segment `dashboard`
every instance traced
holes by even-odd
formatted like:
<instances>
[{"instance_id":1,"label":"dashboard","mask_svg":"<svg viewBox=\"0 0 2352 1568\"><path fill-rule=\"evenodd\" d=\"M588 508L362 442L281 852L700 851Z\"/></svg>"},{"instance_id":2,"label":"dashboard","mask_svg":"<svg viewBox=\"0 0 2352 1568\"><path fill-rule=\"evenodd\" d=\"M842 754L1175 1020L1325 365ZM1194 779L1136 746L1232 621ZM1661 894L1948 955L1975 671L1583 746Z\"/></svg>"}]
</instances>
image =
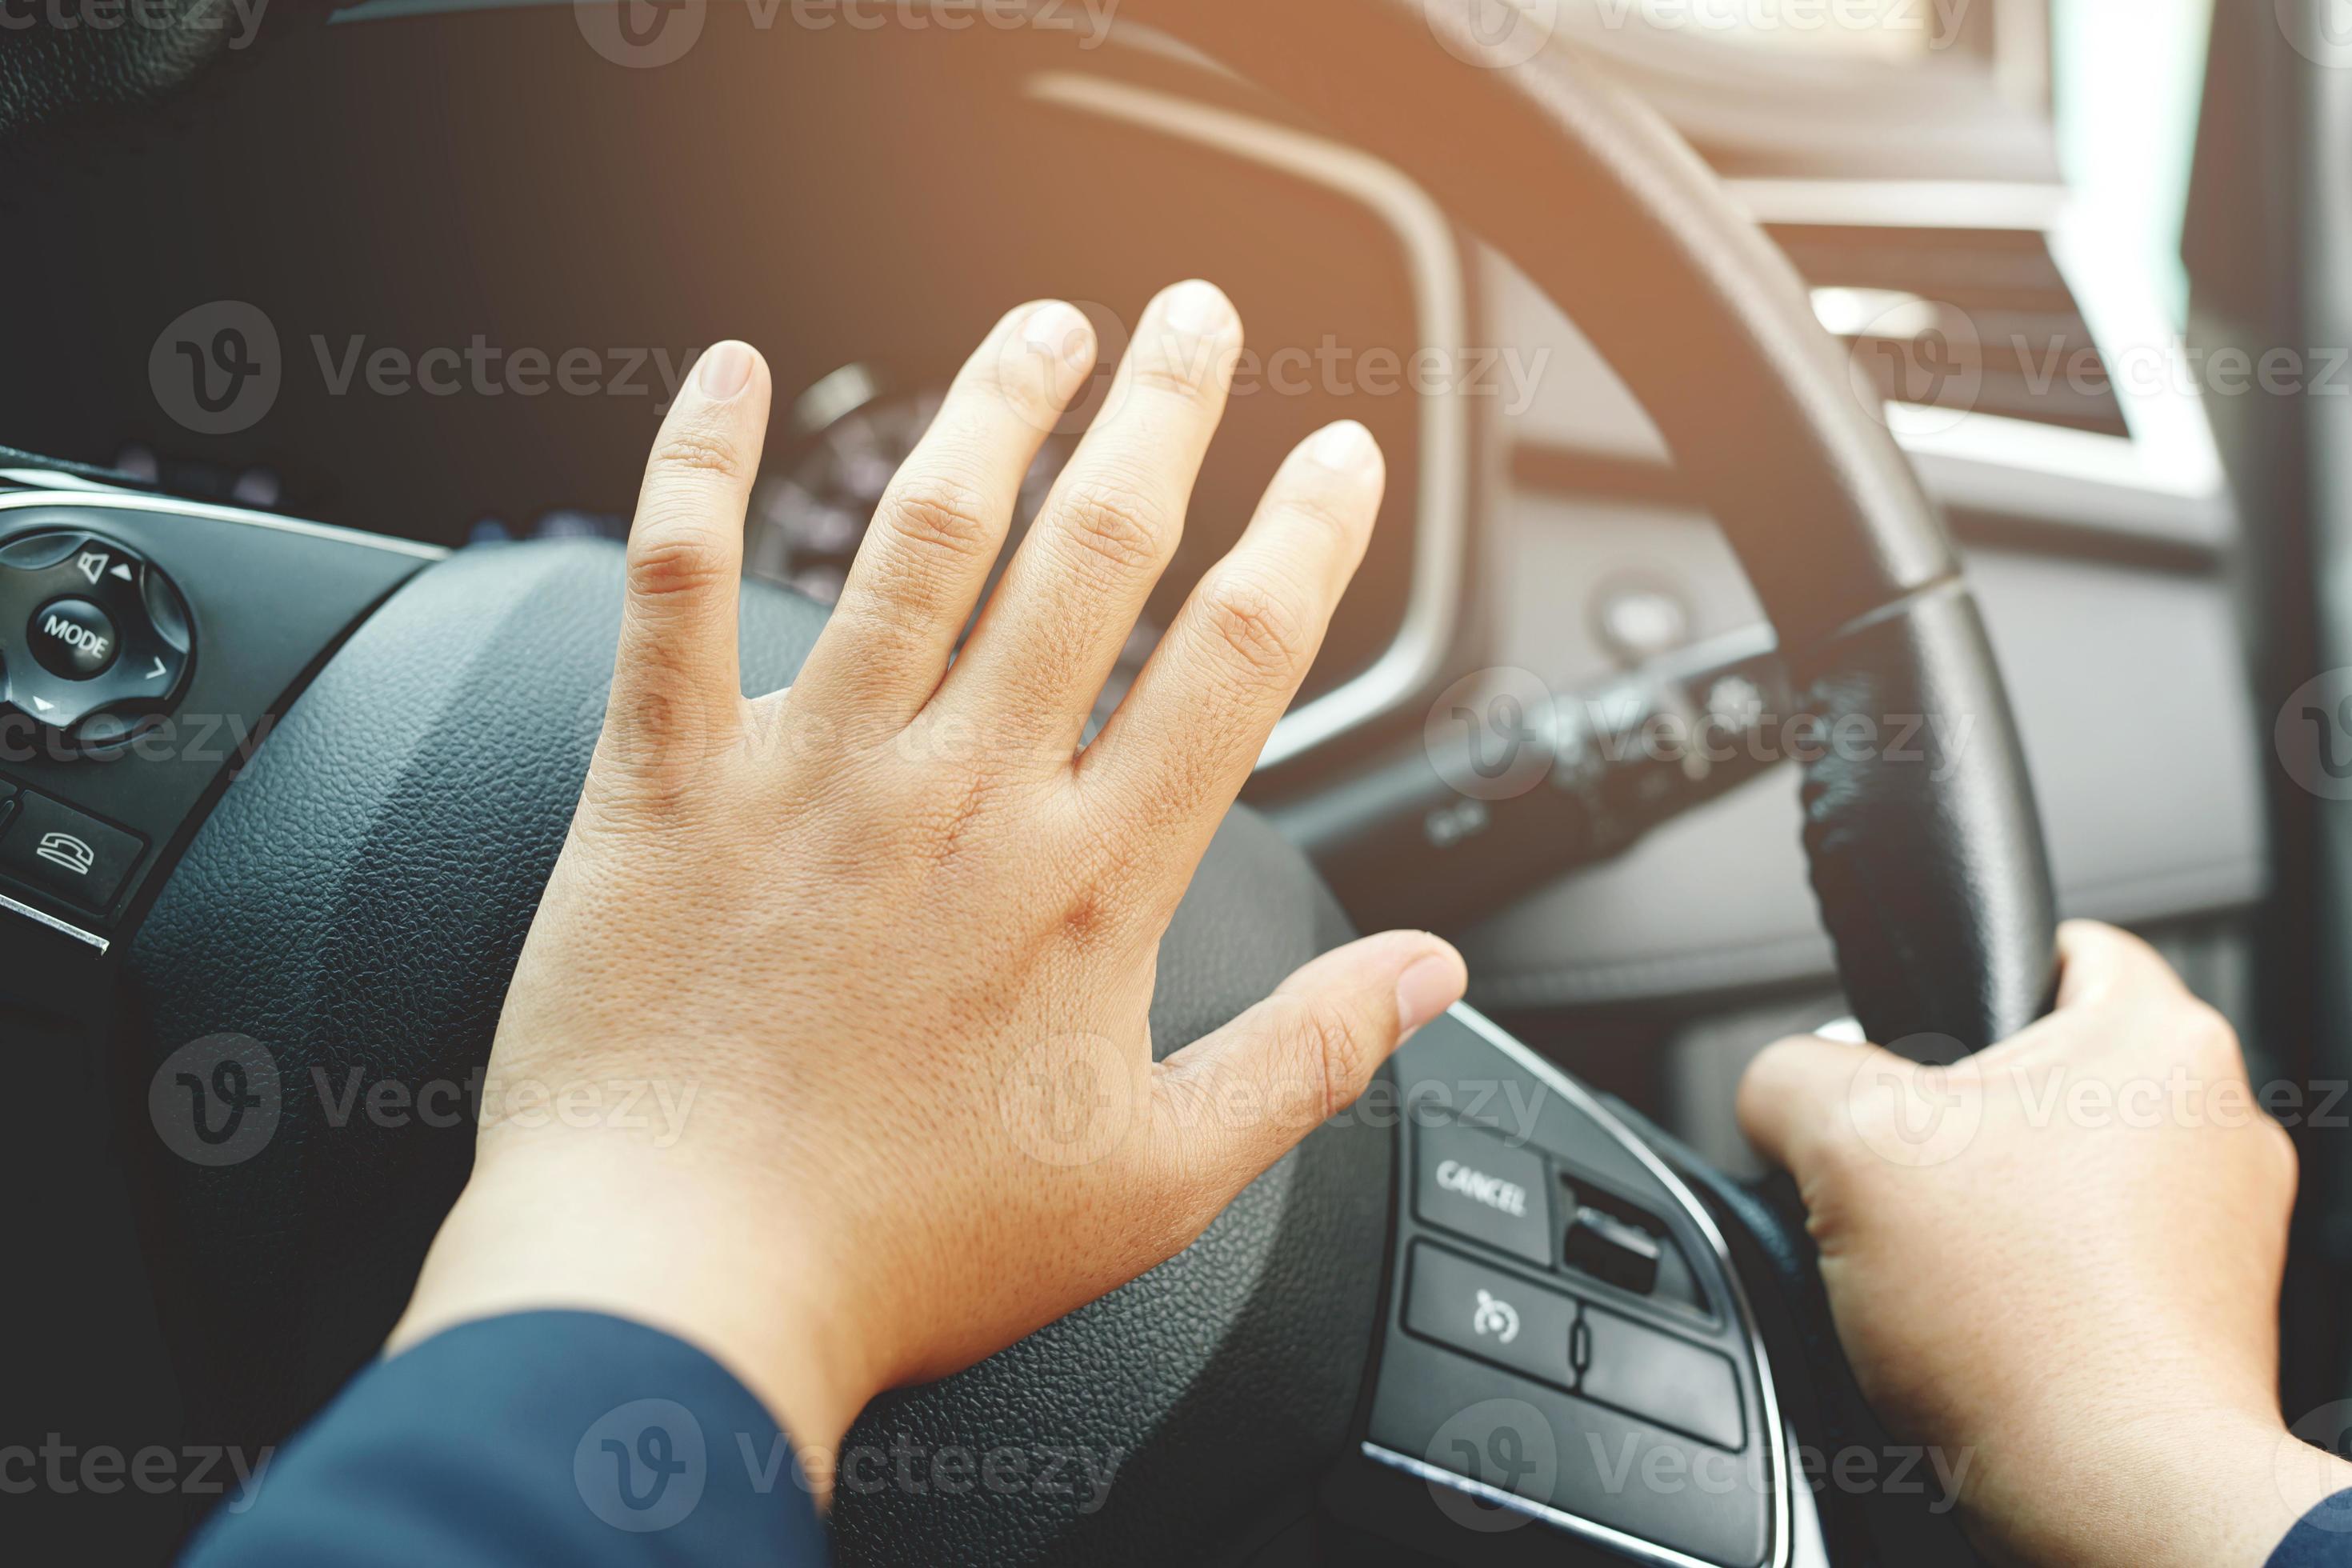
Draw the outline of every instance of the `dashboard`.
<instances>
[{"instance_id":1,"label":"dashboard","mask_svg":"<svg viewBox=\"0 0 2352 1568\"><path fill-rule=\"evenodd\" d=\"M1390 458L1392 497L1365 570L1307 690L1311 701L1371 669L1402 628L1420 583L1423 623L1457 596L1458 576L1415 555L1423 519L1459 508L1465 443L1453 400L1422 396L1486 363L1460 351L1468 311L1457 241L1424 195L1234 89L1167 93L1149 68L1117 77L1072 74L1067 53L1017 37L920 42L848 30L710 39L669 70L622 71L581 45L567 12L523 12L333 28L293 46L317 57L212 92L172 142L93 157L103 206L60 184L22 201L27 218L54 205L53 243L0 259L17 298L75 298L93 307L13 317L0 331L10 363L58 367L38 393L21 380L0 410L15 445L137 469L313 519L446 546L551 534L623 533L658 410L704 343L738 334L768 354L780 395L746 555L752 571L829 600L896 458L918 437L962 356L1013 304L1047 292L1083 303L1107 348L1094 389L1041 458L1032 506L1100 400L1133 317L1160 288L1187 275L1216 277L1250 327L1228 421L1199 488L1185 542L1146 620L1162 625L1195 577L1235 540L1281 453L1327 421L1355 416L1377 432ZM274 397L244 428L207 431L152 390L158 334L205 351L219 300L252 308L245 336L277 367ZM434 83L434 133L407 142L371 131L413 116L415 83ZM152 247L167 229L186 247L166 259Z\"/></svg>"},{"instance_id":2,"label":"dashboard","mask_svg":"<svg viewBox=\"0 0 2352 1568\"><path fill-rule=\"evenodd\" d=\"M1574 701L1699 648L1756 649L1761 618L1743 576L1639 408L1573 322L1412 183L1208 65L1127 27L1076 53L1024 34L778 29L714 8L699 47L664 70L623 70L582 44L568 6L453 16L381 0L277 52L269 70L199 83L168 130L127 131L9 182L11 220L46 241L0 255L11 296L57 303L0 319L0 349L24 374L0 393L0 426L18 446L150 475L170 489L447 547L623 529L664 389L717 336L743 335L768 353L781 394L746 547L751 573L829 597L895 461L922 430L961 351L1012 303L1048 292L1083 301L1114 355L1131 316L1167 280L1212 275L1237 299L1252 341L1183 544L1121 673L1130 672L1189 584L1236 536L1280 451L1329 418L1357 416L1381 436L1393 476L1376 543L1303 698L1271 744L1251 798L1290 826L1357 777L1420 757L1424 717L1448 684L1478 671L1520 671L1553 700ZM1898 405L1895 427L1966 549L2021 721L2067 912L2211 933L2227 954L2268 882L2263 800L2230 572L2240 532L2198 399L2109 372L2179 344L2132 270L2070 211L2047 148L2009 138L1999 181L1828 166L1786 135L1748 137L1721 83L1650 54L1621 68L1689 128L1812 289L1817 311L1868 369L1965 338L1960 398ZM1591 865L1558 868L1451 921L1472 956L1475 999L1588 1073L1653 1102L1727 1100L1704 1040L1751 1029L1759 1007L1812 1024L1838 1010L1831 952L1806 890L1792 780L1782 769L1738 785ZM236 429L172 405L155 362L225 300L250 307L274 341L275 394ZM1423 821L1379 872L1402 911L1507 826L1460 811ZM1895 74L1939 102L1960 76L1916 64ZM1047 444L1024 500L1034 507L1078 422ZM1721 1127L1702 1152L1736 1169L1745 1152ZM2049 355L2097 374L2038 376Z\"/></svg>"}]
</instances>

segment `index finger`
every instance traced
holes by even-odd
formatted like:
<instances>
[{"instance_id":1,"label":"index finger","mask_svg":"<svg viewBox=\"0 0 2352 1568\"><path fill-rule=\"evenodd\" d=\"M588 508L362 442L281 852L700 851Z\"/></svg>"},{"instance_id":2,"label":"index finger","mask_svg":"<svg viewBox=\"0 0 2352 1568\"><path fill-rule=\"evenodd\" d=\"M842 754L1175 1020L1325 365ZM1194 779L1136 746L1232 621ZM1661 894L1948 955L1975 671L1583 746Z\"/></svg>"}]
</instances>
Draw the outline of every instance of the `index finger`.
<instances>
[{"instance_id":1,"label":"index finger","mask_svg":"<svg viewBox=\"0 0 2352 1568\"><path fill-rule=\"evenodd\" d=\"M627 542L625 605L606 729L627 755L640 761L672 762L727 735L740 718L739 607L742 542L750 490L761 455L770 405L770 376L759 353L740 342L723 342L707 350L667 415L653 447Z\"/></svg>"},{"instance_id":2,"label":"index finger","mask_svg":"<svg viewBox=\"0 0 2352 1568\"><path fill-rule=\"evenodd\" d=\"M2073 921L2062 925L2057 935L2062 969L2056 1005L2061 1011L2098 1005L2124 994L2152 992L2166 996L2186 995L2186 988L2170 964L2141 938L2111 926L2086 921Z\"/></svg>"}]
</instances>

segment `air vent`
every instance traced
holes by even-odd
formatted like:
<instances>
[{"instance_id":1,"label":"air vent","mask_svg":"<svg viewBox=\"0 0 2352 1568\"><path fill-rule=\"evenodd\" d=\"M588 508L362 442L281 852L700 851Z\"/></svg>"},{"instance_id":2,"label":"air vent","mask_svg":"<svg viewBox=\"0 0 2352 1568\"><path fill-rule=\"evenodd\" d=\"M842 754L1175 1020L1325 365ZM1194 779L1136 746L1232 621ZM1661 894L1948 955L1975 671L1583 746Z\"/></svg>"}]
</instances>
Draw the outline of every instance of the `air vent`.
<instances>
[{"instance_id":1,"label":"air vent","mask_svg":"<svg viewBox=\"0 0 2352 1568\"><path fill-rule=\"evenodd\" d=\"M1874 227L1783 225L1769 229L1812 289L1816 315L1853 351L1854 363L1891 400L1956 408L2121 437L2129 433L2109 370L2042 234L2032 230Z\"/></svg>"}]
</instances>

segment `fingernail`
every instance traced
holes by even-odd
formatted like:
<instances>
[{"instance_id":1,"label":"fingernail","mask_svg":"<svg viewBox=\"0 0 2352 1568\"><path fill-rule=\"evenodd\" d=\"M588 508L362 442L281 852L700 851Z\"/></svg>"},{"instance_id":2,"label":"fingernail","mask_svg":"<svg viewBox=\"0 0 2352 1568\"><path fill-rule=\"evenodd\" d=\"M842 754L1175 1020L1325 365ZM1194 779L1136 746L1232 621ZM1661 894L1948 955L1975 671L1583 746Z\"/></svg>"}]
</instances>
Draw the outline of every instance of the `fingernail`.
<instances>
[{"instance_id":1,"label":"fingernail","mask_svg":"<svg viewBox=\"0 0 2352 1568\"><path fill-rule=\"evenodd\" d=\"M1085 374L1095 365L1097 354L1094 331L1084 313L1067 302L1050 301L1034 310L1022 330L1025 348L1043 356L1054 378L1056 395L1066 397Z\"/></svg>"},{"instance_id":2,"label":"fingernail","mask_svg":"<svg viewBox=\"0 0 2352 1568\"><path fill-rule=\"evenodd\" d=\"M1196 279L1184 282L1171 289L1166 299L1166 319L1180 332L1199 337L1213 337L1226 333L1234 319L1233 308L1222 290L1205 281Z\"/></svg>"},{"instance_id":3,"label":"fingernail","mask_svg":"<svg viewBox=\"0 0 2352 1568\"><path fill-rule=\"evenodd\" d=\"M1416 961L1404 971L1397 984L1397 1005L1401 1035L1408 1035L1427 1024L1458 1001L1462 994L1462 970L1458 960L1449 954L1432 954Z\"/></svg>"},{"instance_id":4,"label":"fingernail","mask_svg":"<svg viewBox=\"0 0 2352 1568\"><path fill-rule=\"evenodd\" d=\"M724 401L740 393L750 380L753 361L752 351L741 342L729 341L713 345L702 357L698 374L698 383L704 395L715 400Z\"/></svg>"},{"instance_id":5,"label":"fingernail","mask_svg":"<svg viewBox=\"0 0 2352 1568\"><path fill-rule=\"evenodd\" d=\"M1359 422L1349 420L1334 424L1318 432L1308 443L1307 455L1318 465L1334 471L1351 474L1362 470L1376 459L1379 448L1370 431Z\"/></svg>"}]
</instances>

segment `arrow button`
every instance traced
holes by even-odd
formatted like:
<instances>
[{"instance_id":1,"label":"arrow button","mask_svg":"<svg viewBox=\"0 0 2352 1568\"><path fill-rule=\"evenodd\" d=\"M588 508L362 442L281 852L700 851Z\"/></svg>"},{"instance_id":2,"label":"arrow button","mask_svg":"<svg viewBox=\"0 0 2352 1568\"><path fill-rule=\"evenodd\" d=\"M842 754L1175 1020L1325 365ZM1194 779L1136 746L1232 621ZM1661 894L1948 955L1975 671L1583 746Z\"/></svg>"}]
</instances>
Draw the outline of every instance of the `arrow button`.
<instances>
[{"instance_id":1,"label":"arrow button","mask_svg":"<svg viewBox=\"0 0 2352 1568\"><path fill-rule=\"evenodd\" d=\"M159 656L152 658L152 667L143 679L149 682L163 679L168 672L164 662Z\"/></svg>"}]
</instances>

